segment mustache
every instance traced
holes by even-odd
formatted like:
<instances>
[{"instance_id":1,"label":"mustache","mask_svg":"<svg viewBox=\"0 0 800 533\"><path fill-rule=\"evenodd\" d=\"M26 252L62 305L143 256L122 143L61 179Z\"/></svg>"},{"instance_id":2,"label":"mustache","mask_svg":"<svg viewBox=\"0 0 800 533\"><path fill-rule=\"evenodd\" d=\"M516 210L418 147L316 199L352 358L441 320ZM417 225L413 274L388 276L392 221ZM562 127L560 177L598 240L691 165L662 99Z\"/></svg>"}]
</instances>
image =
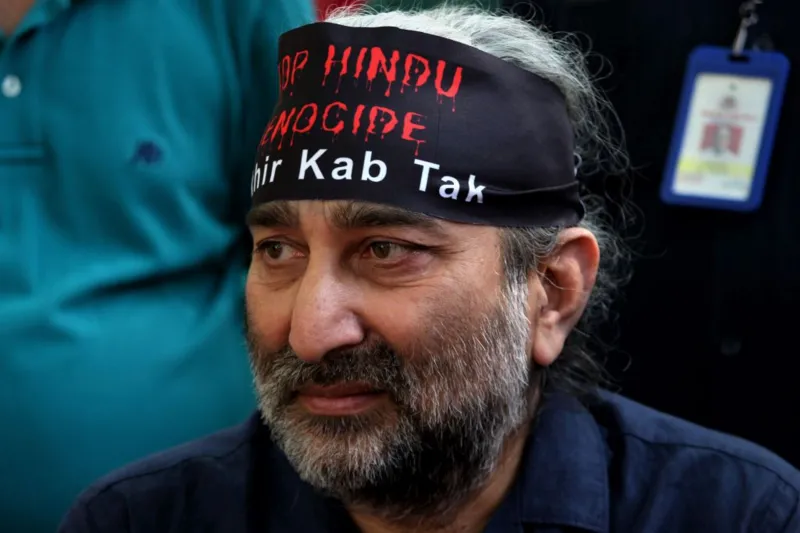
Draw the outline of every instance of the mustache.
<instances>
[{"instance_id":1,"label":"mustache","mask_svg":"<svg viewBox=\"0 0 800 533\"><path fill-rule=\"evenodd\" d=\"M309 385L325 386L343 382L357 382L364 383L374 388L396 395L405 388L402 358L384 341L372 341L356 346L334 350L324 355L319 362L308 362L301 359L288 344L278 351L268 352L260 350L255 340L248 334L248 342L255 371L261 379L267 381L285 397L291 396L297 389Z\"/></svg>"}]
</instances>

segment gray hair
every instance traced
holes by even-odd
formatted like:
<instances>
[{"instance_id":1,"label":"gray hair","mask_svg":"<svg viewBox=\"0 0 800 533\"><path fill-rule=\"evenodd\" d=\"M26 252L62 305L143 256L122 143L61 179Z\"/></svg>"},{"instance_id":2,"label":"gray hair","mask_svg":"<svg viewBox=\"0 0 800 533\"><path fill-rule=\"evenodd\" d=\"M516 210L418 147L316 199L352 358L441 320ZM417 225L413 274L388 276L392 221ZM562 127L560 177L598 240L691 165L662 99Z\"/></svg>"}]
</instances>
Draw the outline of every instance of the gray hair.
<instances>
[{"instance_id":1,"label":"gray hair","mask_svg":"<svg viewBox=\"0 0 800 533\"><path fill-rule=\"evenodd\" d=\"M509 15L497 15L475 7L456 6L446 3L436 9L378 12L368 8L333 10L325 17L328 22L357 27L393 27L424 32L468 44L553 82L564 96L575 136L575 149L584 175L594 174L621 175L629 164L621 141L615 141L613 133L616 117L608 101L598 92L586 67L586 56L570 35L551 34L522 19ZM541 378L549 390L559 389L578 394L586 393L607 382L602 364L595 359L591 346L598 326L608 320L616 290L628 280L629 249L613 229L603 198L585 192L582 197L588 213L578 226L593 232L600 249L600 267L587 307L577 326L570 335L561 356L550 366L541 370ZM564 227L502 228L503 263L508 283L517 289L527 285L528 275L537 271L540 264L557 251L559 236Z\"/></svg>"}]
</instances>

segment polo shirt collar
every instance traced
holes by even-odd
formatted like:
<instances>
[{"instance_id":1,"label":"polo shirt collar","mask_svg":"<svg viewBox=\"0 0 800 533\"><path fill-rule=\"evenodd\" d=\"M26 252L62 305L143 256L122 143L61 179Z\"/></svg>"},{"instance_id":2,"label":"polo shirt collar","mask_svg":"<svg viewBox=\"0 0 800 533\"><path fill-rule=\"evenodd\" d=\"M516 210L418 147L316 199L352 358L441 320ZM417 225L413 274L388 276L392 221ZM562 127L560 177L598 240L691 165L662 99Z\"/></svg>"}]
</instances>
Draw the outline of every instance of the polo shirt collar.
<instances>
[{"instance_id":1,"label":"polo shirt collar","mask_svg":"<svg viewBox=\"0 0 800 533\"><path fill-rule=\"evenodd\" d=\"M19 24L11 38L21 35L35 28L43 26L49 23L73 5L78 4L83 2L83 0L38 0Z\"/></svg>"}]
</instances>

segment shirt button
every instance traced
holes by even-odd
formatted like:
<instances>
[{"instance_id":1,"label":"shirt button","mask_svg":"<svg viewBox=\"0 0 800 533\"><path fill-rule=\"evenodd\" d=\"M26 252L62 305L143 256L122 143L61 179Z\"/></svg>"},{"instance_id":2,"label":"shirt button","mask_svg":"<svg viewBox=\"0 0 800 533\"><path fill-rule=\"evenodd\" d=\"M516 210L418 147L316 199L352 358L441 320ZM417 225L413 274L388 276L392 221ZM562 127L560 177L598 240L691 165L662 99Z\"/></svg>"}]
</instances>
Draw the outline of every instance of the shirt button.
<instances>
[{"instance_id":1,"label":"shirt button","mask_svg":"<svg viewBox=\"0 0 800 533\"><path fill-rule=\"evenodd\" d=\"M0 89L5 97L10 98L15 98L20 94L22 89L22 85L20 80L17 76L13 75L7 75L3 80Z\"/></svg>"}]
</instances>

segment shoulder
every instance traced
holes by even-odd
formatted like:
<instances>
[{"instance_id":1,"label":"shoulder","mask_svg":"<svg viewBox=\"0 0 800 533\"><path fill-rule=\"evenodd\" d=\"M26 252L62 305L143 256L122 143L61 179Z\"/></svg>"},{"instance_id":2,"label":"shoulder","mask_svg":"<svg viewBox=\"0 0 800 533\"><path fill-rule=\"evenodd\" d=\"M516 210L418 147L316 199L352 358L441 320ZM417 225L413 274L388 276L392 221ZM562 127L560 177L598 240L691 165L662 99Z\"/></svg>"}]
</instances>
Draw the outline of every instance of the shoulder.
<instances>
[{"instance_id":1,"label":"shoulder","mask_svg":"<svg viewBox=\"0 0 800 533\"><path fill-rule=\"evenodd\" d=\"M208 35L210 44L214 46L234 46L237 54L248 54L239 58L253 68L274 68L275 62L270 55L257 54L261 50L276 50L279 36L284 32L315 21L314 0L175 0L166 6L159 0L127 0L131 10L138 12L160 13L162 20L161 28L170 17L178 17L170 27L176 32L188 28L202 28ZM196 24L179 24L185 20Z\"/></svg>"},{"instance_id":2,"label":"shoulder","mask_svg":"<svg viewBox=\"0 0 800 533\"><path fill-rule=\"evenodd\" d=\"M719 457L722 465L728 462L738 464L764 475L782 478L800 492L800 473L780 457L762 447L743 439L703 427L642 405L621 396L609 393L603 393L599 409L594 409L600 423L609 431L629 440L641 442L642 446L655 450L659 450L666 455L673 453L691 453L700 458L707 456Z\"/></svg>"},{"instance_id":3,"label":"shoulder","mask_svg":"<svg viewBox=\"0 0 800 533\"><path fill-rule=\"evenodd\" d=\"M199 512L224 505L241 506L252 459L253 439L260 425L259 418L255 415L243 424L143 459L115 471L98 480L81 494L63 521L59 531L66 533L86 533L98 531L120 532L134 530L167 531L175 509L193 509L192 516L199 516ZM130 517L136 517L137 524L129 524ZM148 524L140 523L144 517Z\"/></svg>"},{"instance_id":4,"label":"shoulder","mask_svg":"<svg viewBox=\"0 0 800 533\"><path fill-rule=\"evenodd\" d=\"M279 34L299 26L314 22L316 18L313 0L205 0L205 2L213 4L214 10L223 9L230 21L238 25L233 30L238 32L250 26L254 31L254 35L266 33L272 38L276 38Z\"/></svg>"},{"instance_id":5,"label":"shoulder","mask_svg":"<svg viewBox=\"0 0 800 533\"><path fill-rule=\"evenodd\" d=\"M219 467L229 467L247 459L250 451L250 440L254 431L255 420L249 420L242 424L150 456L119 469L98 480L85 494L90 497L109 490L136 493L145 493L155 487L162 486L168 481L189 480L194 481L199 477L216 475L219 471Z\"/></svg>"},{"instance_id":6,"label":"shoulder","mask_svg":"<svg viewBox=\"0 0 800 533\"><path fill-rule=\"evenodd\" d=\"M746 440L702 427L644 406L615 394L603 393L600 400L591 410L607 439L612 457L616 457L623 488L629 491L631 499L654 497L676 501L674 509L691 509L713 517L717 511L723 516L736 517L742 523L757 524L755 531L770 532L784 532L790 520L800 520L800 472L781 458L760 446Z\"/></svg>"}]
</instances>

